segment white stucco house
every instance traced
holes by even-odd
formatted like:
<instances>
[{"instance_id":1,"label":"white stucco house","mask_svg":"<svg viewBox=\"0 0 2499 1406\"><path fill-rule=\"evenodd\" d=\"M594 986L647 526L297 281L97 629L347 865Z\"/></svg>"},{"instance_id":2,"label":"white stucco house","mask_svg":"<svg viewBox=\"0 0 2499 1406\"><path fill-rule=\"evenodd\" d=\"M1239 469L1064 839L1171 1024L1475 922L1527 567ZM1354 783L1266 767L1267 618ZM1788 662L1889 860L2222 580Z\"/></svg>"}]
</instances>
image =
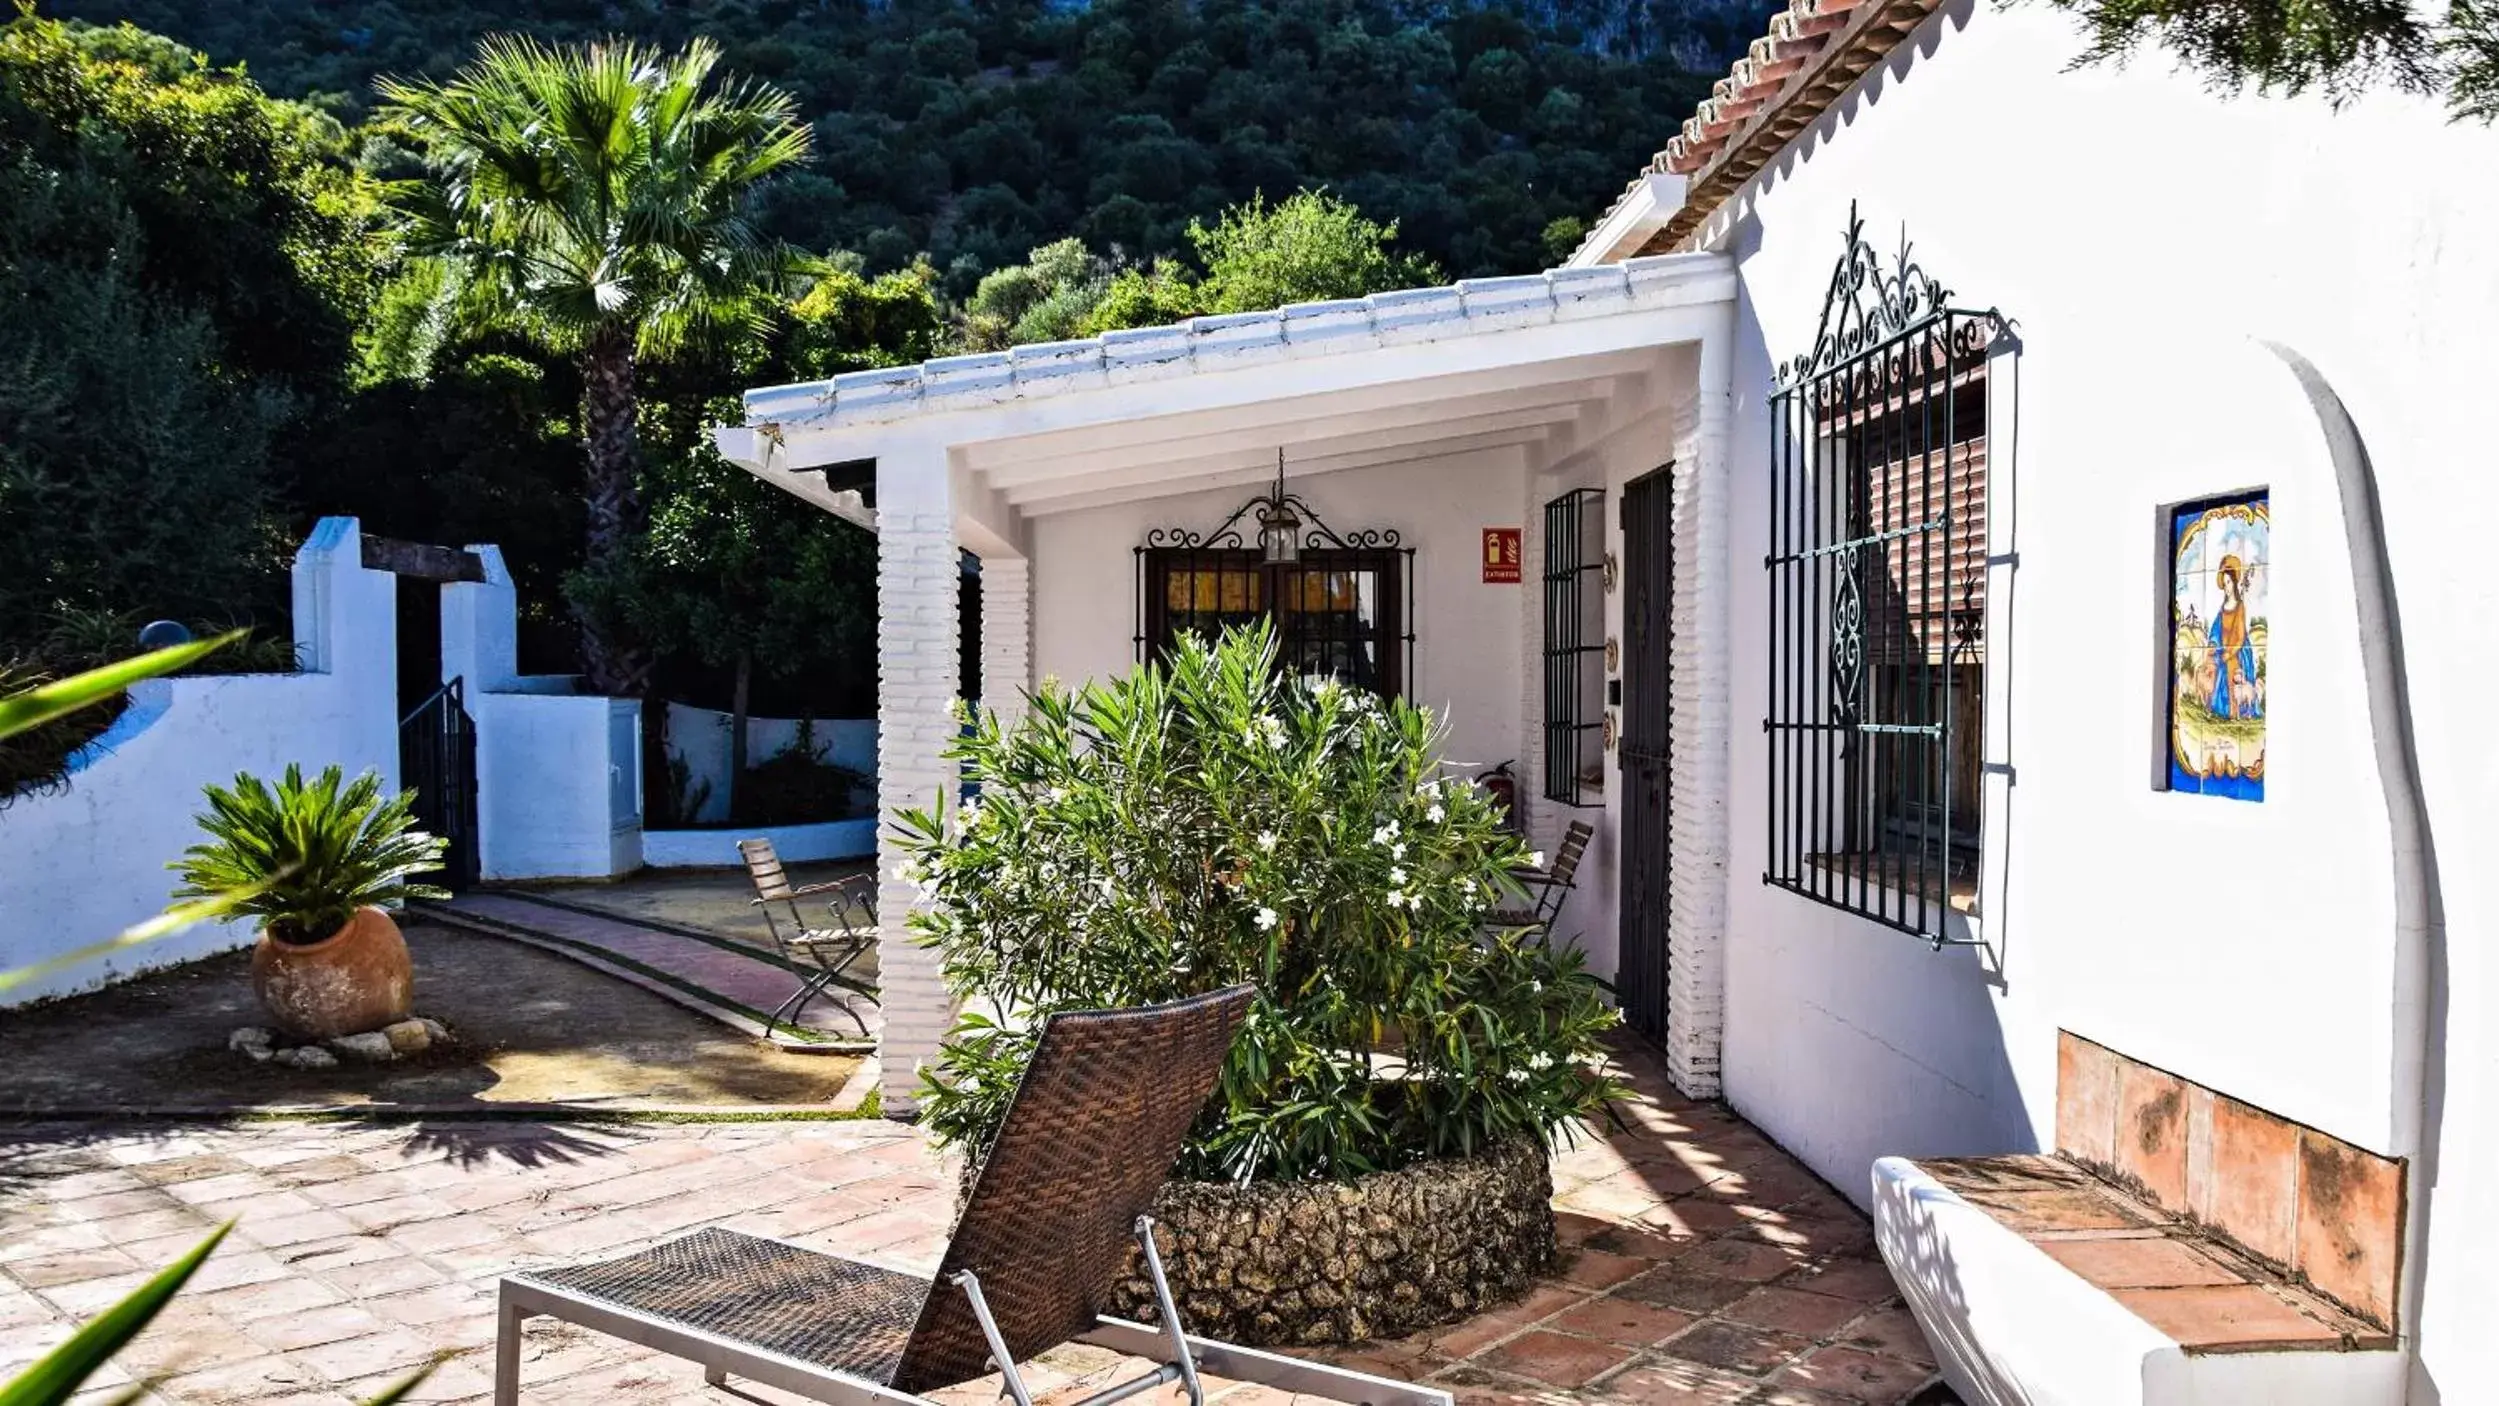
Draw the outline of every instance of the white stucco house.
<instances>
[{"instance_id":1,"label":"white stucco house","mask_svg":"<svg viewBox=\"0 0 2499 1406\"><path fill-rule=\"evenodd\" d=\"M2006 1401L2480 1401L2499 1384L2499 955L2499 754L2487 726L2499 593L2472 535L2499 516L2486 407L2499 269L2499 135L2400 94L2325 102L2218 96L2157 58L2077 70L2074 25L2047 7L1797 0L1677 135L1562 269L759 389L719 441L733 460L822 509L871 514L880 540L881 800L918 805L945 783L960 552L981 559L983 698L1005 709L1031 681L1123 671L1168 631L1268 608L1301 656L1446 710L1455 761L1518 764L1520 803L1541 842L1583 819L1596 837L1564 921L1689 1093L1720 1096L1877 1215L1895 1265L1965 1397ZM2057 1151L2191 1233L2281 1271L2261 1284L2108 1284L2016 1231L1936 1158ZM948 1016L931 958L898 944L885 955L887 1096L900 1102ZM2319 1341L2212 1337L2194 1315L2240 1289L2353 1315ZM1263 550L1255 525L1280 460L1300 549ZM889 922L916 896L887 881Z\"/></svg>"}]
</instances>

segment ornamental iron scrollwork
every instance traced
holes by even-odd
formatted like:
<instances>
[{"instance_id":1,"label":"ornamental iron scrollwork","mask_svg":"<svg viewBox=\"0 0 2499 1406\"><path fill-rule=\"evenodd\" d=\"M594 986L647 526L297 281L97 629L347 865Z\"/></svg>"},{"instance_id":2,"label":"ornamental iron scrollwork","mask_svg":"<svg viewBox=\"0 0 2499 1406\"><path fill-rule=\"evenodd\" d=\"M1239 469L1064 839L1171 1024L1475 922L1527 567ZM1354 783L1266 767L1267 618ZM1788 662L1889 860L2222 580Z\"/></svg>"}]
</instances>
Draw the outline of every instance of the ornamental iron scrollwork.
<instances>
[{"instance_id":1,"label":"ornamental iron scrollwork","mask_svg":"<svg viewBox=\"0 0 2499 1406\"><path fill-rule=\"evenodd\" d=\"M1859 368L1849 364L1951 313L1952 291L1920 266L1904 230L1894 254L1882 256L1865 237L1863 220L1852 202L1844 254L1831 275L1812 350L1777 366L1773 390L1792 391L1814 377L1849 366L1852 392L1879 396L1931 371L1920 357L1896 352ZM1948 353L1954 360L1981 355L2009 327L2005 319L1992 311L1958 313Z\"/></svg>"},{"instance_id":2,"label":"ornamental iron scrollwork","mask_svg":"<svg viewBox=\"0 0 2499 1406\"><path fill-rule=\"evenodd\" d=\"M1243 526L1288 511L1300 524L1297 542L1303 548L1351 550L1384 550L1401 548L1403 539L1396 529L1358 529L1343 533L1331 528L1300 495L1277 489L1253 497L1212 528L1203 532L1178 527L1156 528L1146 533L1146 548L1206 549L1245 549L1253 543L1243 535Z\"/></svg>"},{"instance_id":3,"label":"ornamental iron scrollwork","mask_svg":"<svg viewBox=\"0 0 2499 1406\"><path fill-rule=\"evenodd\" d=\"M1956 941L1953 915L1975 892L1978 802L1970 744L1984 682L1987 434L1999 393L1996 359L2019 352L2012 321L1995 310L1954 306L1950 289L1922 266L1905 232L1889 254L1876 250L1853 204L1809 350L1775 365L1770 406L1766 764L1770 838L1763 882L1941 945Z\"/></svg>"}]
</instances>

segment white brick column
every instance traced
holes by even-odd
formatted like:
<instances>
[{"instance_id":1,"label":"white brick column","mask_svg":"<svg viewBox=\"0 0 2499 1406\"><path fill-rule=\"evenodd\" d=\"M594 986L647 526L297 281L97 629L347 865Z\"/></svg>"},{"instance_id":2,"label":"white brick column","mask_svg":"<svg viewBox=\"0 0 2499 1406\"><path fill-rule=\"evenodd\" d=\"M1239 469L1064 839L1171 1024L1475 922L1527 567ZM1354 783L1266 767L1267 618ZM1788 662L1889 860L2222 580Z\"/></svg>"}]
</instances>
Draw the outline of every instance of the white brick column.
<instances>
[{"instance_id":1,"label":"white brick column","mask_svg":"<svg viewBox=\"0 0 2499 1406\"><path fill-rule=\"evenodd\" d=\"M981 690L983 707L1009 722L1023 716L1026 689L1032 687L1030 562L1025 559L1000 555L981 558Z\"/></svg>"},{"instance_id":2,"label":"white brick column","mask_svg":"<svg viewBox=\"0 0 2499 1406\"><path fill-rule=\"evenodd\" d=\"M953 1003L941 980L937 954L909 940L907 919L927 906L916 887L896 875L904 859L895 843L892 820L900 810L957 805L958 768L941 755L959 728L949 711L959 692L961 562L944 448L916 447L880 457L877 469L878 730L879 878L880 1091L888 1115L912 1110L922 1064L932 1059L953 1018Z\"/></svg>"},{"instance_id":3,"label":"white brick column","mask_svg":"<svg viewBox=\"0 0 2499 1406\"><path fill-rule=\"evenodd\" d=\"M1704 341L1695 396L1676 413L1672 500L1674 555L1672 690L1671 837L1667 1057L1670 1077L1679 1089L1693 1097L1718 1096L1723 1012L1728 869L1729 667L1728 615L1730 598L1728 439L1729 415L1727 337Z\"/></svg>"}]
</instances>

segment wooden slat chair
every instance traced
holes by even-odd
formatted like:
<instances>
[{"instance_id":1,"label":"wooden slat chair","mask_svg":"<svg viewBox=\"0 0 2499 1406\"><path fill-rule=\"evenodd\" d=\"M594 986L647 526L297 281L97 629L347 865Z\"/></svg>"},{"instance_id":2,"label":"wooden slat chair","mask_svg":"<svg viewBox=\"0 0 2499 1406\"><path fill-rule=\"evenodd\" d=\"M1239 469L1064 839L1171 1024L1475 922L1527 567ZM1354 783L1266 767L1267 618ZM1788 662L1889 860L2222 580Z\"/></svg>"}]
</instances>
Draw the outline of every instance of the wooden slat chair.
<instances>
[{"instance_id":1,"label":"wooden slat chair","mask_svg":"<svg viewBox=\"0 0 2499 1406\"><path fill-rule=\"evenodd\" d=\"M739 840L737 846L758 894L749 904L763 914L776 951L803 978L799 989L768 1017L766 1033L785 1018L794 1025L807 1003L836 987L873 1001L875 992L844 973L876 944L878 935L874 876L861 873L826 882L793 886L769 838ZM829 895L830 926L810 923L800 899ZM846 998L835 997L835 1003L867 1033L866 1021ZM782 909L787 923L775 918L775 907Z\"/></svg>"},{"instance_id":2,"label":"wooden slat chair","mask_svg":"<svg viewBox=\"0 0 2499 1406\"><path fill-rule=\"evenodd\" d=\"M1014 1406L1032 1406L1018 1363L1065 1341L1081 1340L1164 1361L1157 1369L1074 1404L1102 1406L1176 1382L1201 1406L1200 1372L1373 1406L1452 1406L1448 1393L1189 1336L1173 1303L1146 1211L1209 1095L1254 992L1239 986L1159 1006L1051 1016L965 1204L933 1281L724 1228L703 1229L652 1249L599 1263L519 1272L501 1280L495 1390L496 1406L516 1406L522 1325L530 1315L548 1315L701 1363L713 1385L733 1374L840 1406L926 1406L925 1393L997 1371ZM1123 1268L1132 1240L1140 1248L1160 1313L1158 1328L1097 1315L1096 1305Z\"/></svg>"},{"instance_id":3,"label":"wooden slat chair","mask_svg":"<svg viewBox=\"0 0 2499 1406\"><path fill-rule=\"evenodd\" d=\"M1509 877L1527 891L1531 907L1497 909L1487 917L1486 926L1494 928L1540 930L1549 934L1570 893L1576 888L1576 871L1593 836L1593 827L1586 822L1574 821L1569 824L1559 848L1548 866L1542 869L1516 869Z\"/></svg>"}]
</instances>

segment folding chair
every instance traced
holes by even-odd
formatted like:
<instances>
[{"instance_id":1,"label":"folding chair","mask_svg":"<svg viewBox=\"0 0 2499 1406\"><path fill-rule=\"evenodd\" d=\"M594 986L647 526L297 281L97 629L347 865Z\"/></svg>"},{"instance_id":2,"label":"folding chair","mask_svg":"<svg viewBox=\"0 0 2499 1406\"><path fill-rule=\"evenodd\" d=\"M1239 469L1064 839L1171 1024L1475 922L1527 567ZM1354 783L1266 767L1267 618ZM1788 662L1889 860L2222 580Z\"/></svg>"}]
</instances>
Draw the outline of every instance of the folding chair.
<instances>
[{"instance_id":1,"label":"folding chair","mask_svg":"<svg viewBox=\"0 0 2499 1406\"><path fill-rule=\"evenodd\" d=\"M1591 824L1575 820L1568 825L1563 841L1548 868L1512 870L1510 878L1529 892L1533 906L1523 909L1512 908L1493 911L1485 921L1488 927L1507 929L1534 929L1549 932L1575 885L1575 873L1594 832Z\"/></svg>"},{"instance_id":2,"label":"folding chair","mask_svg":"<svg viewBox=\"0 0 2499 1406\"><path fill-rule=\"evenodd\" d=\"M1073 1339L1163 1361L1155 1370L1087 1397L1075 1406L1101 1406L1178 1381L1193 1406L1202 1406L1201 1373L1376 1406L1452 1406L1448 1393L1190 1336L1181 1325L1145 1213L1207 1097L1249 1004L1253 988L1241 986L1160 1006L1056 1015L1044 1024L1034 1055L956 1224L934 1281L719 1227L698 1231L653 1249L600 1263L511 1273L501 1281L495 1387L496 1406L516 1406L522 1323L544 1314L700 1363L714 1385L733 1374L840 1406L928 1406L923 1393L997 1371L1014 1406L1032 1406L1018 1362ZM1131 1236L1140 1248L1158 1308L1158 1328L1096 1315L1095 1304L1122 1269Z\"/></svg>"},{"instance_id":3,"label":"folding chair","mask_svg":"<svg viewBox=\"0 0 2499 1406\"><path fill-rule=\"evenodd\" d=\"M844 976L844 971L877 943L875 881L871 875L859 874L821 883L793 887L770 839L739 840L738 847L758 894L749 904L762 912L775 947L786 964L802 975L802 985L767 1018L766 1035L784 1017L794 1023L809 1002L836 985L873 1000L874 991ZM810 925L799 899L834 894L828 905L834 926ZM867 1034L866 1022L847 1000L834 1001ZM785 935L782 922L775 919L774 907L784 907L790 931ZM865 916L865 923L853 922L854 910Z\"/></svg>"}]
</instances>

